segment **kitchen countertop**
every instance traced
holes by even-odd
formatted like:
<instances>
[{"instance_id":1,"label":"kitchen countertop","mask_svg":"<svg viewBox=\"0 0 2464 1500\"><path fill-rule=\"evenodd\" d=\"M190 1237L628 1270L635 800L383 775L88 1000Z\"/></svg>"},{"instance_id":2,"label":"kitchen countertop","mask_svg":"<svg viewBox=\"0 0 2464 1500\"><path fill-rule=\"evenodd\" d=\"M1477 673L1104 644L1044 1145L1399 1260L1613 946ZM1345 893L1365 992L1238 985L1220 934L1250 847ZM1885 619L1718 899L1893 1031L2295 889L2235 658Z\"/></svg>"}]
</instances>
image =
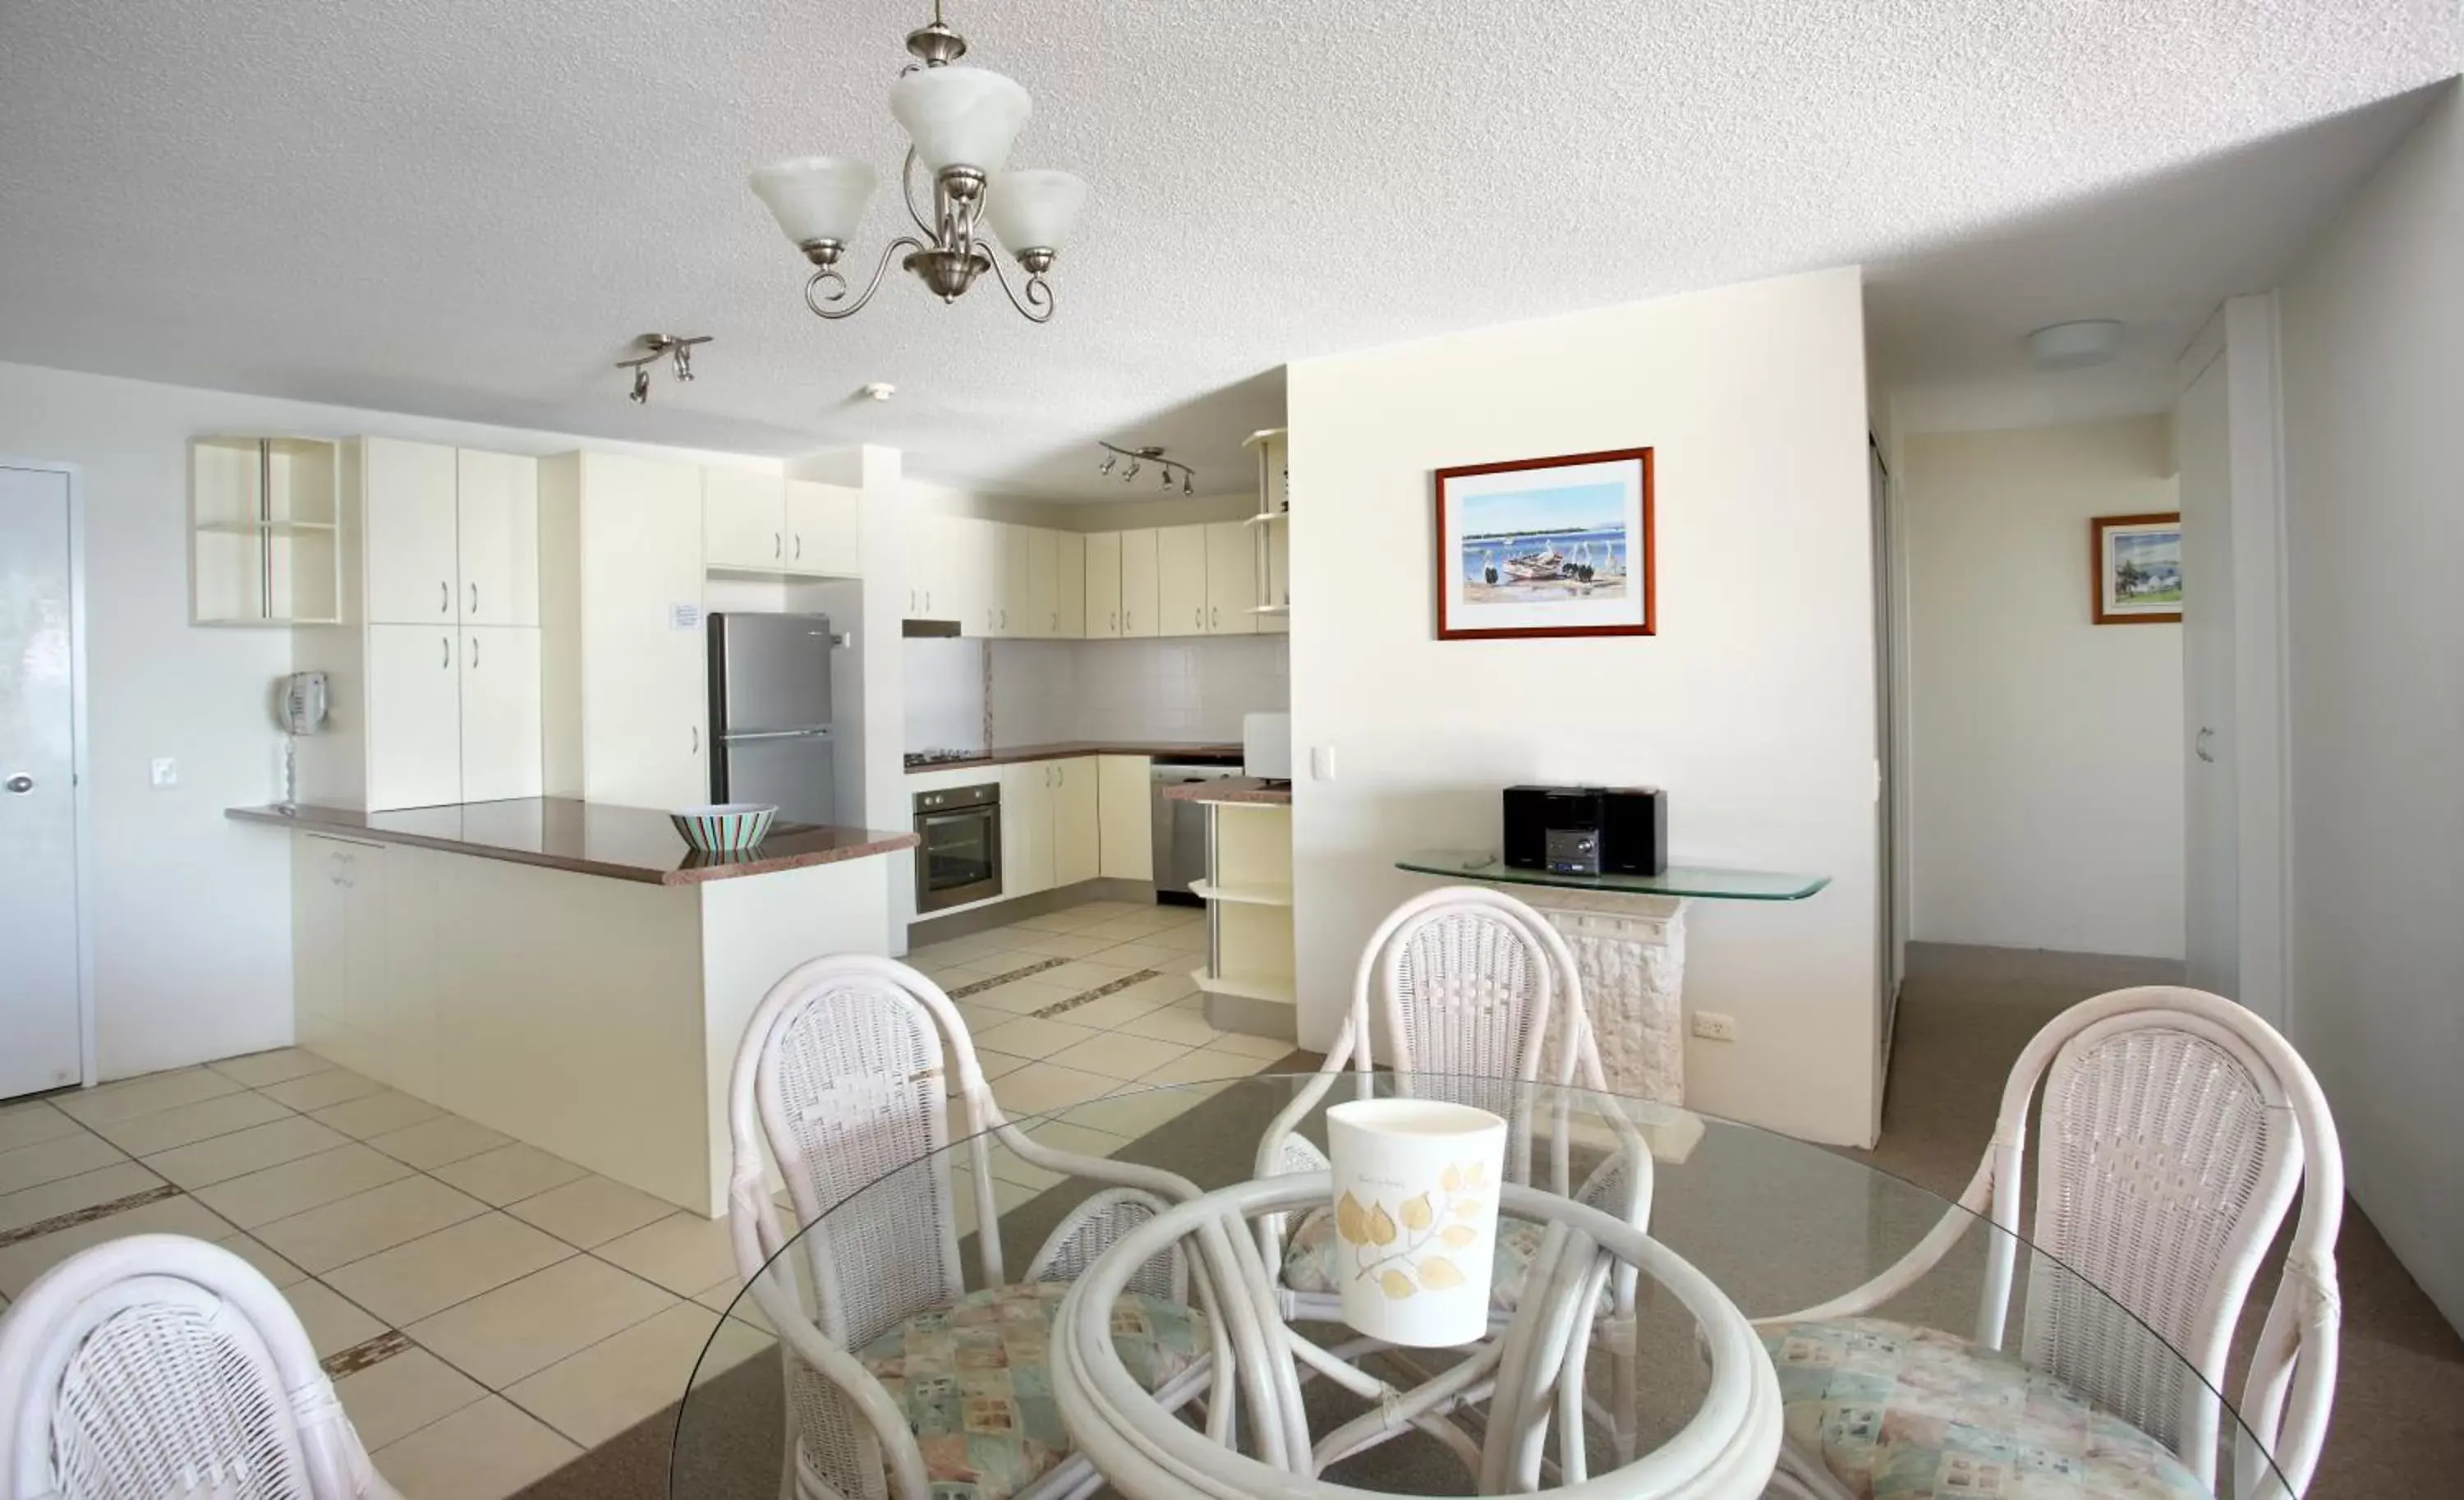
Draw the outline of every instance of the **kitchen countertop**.
<instances>
[{"instance_id":1,"label":"kitchen countertop","mask_svg":"<svg viewBox=\"0 0 2464 1500\"><path fill-rule=\"evenodd\" d=\"M1245 752L1240 743L1204 743L1167 741L1083 740L1000 747L964 760L925 762L909 761L905 767L908 775L1092 755L1141 756L1167 761L1179 758L1202 758L1239 765Z\"/></svg>"},{"instance_id":2,"label":"kitchen countertop","mask_svg":"<svg viewBox=\"0 0 2464 1500\"><path fill-rule=\"evenodd\" d=\"M1287 780L1269 781L1249 777L1236 777L1167 786L1162 793L1166 800L1265 805L1289 805L1291 802L1291 783Z\"/></svg>"},{"instance_id":3,"label":"kitchen countertop","mask_svg":"<svg viewBox=\"0 0 2464 1500\"><path fill-rule=\"evenodd\" d=\"M665 811L571 799L536 798L376 812L304 805L290 812L273 805L228 808L228 818L650 884L677 886L748 876L885 854L918 844L913 832L778 823L758 848L735 853L708 853L691 849Z\"/></svg>"}]
</instances>

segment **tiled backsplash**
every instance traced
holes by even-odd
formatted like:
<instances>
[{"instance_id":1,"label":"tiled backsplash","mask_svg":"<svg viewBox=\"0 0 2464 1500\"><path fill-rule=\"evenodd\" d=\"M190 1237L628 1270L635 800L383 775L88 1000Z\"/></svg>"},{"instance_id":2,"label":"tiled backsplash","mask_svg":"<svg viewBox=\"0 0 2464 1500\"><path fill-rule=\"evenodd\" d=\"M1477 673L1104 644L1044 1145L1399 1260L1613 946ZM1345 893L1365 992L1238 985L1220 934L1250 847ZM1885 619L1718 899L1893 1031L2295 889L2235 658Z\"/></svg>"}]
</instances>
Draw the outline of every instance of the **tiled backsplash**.
<instances>
[{"instance_id":1,"label":"tiled backsplash","mask_svg":"<svg viewBox=\"0 0 2464 1500\"><path fill-rule=\"evenodd\" d=\"M1287 636L1265 636L1110 641L997 641L989 643L993 740L1005 745L1085 739L1240 740L1243 714L1285 710L1288 705ZM972 746L983 743L984 643L971 640L913 638L907 641L908 747Z\"/></svg>"}]
</instances>

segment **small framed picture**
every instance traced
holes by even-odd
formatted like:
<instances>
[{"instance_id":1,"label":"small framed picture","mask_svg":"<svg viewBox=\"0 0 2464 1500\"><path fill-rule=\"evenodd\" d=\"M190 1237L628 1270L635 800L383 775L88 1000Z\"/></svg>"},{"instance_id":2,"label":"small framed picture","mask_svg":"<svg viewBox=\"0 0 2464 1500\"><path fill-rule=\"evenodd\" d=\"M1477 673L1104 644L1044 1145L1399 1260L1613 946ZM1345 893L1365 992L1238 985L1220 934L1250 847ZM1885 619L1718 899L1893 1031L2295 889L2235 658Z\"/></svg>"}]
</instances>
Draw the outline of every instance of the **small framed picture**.
<instances>
[{"instance_id":1,"label":"small framed picture","mask_svg":"<svg viewBox=\"0 0 2464 1500\"><path fill-rule=\"evenodd\" d=\"M2093 585L2093 620L2096 625L2181 622L2183 598L2182 532L2179 513L2094 518L2091 521L2091 558Z\"/></svg>"},{"instance_id":2,"label":"small framed picture","mask_svg":"<svg viewBox=\"0 0 2464 1500\"><path fill-rule=\"evenodd\" d=\"M1436 473L1437 633L1441 640L1654 634L1653 450L1643 448L1444 469Z\"/></svg>"}]
</instances>

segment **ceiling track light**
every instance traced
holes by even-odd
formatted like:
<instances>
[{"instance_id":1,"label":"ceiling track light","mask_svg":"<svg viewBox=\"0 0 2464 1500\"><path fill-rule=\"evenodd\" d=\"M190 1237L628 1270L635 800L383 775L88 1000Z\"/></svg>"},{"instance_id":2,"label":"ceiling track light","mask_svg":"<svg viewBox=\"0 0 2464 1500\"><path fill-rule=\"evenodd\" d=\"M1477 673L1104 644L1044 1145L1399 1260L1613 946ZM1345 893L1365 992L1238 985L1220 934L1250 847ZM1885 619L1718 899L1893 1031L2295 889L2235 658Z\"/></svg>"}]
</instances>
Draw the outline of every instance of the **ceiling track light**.
<instances>
[{"instance_id":1,"label":"ceiling track light","mask_svg":"<svg viewBox=\"0 0 2464 1500\"><path fill-rule=\"evenodd\" d=\"M877 292L893 257L941 299L952 303L989 269L1020 313L1038 324L1051 319L1054 301L1045 278L1088 194L1086 182L1065 171L1006 168L1009 150L1031 111L1031 98L1016 81L988 70L952 65L968 51L964 37L942 22L937 0L933 19L905 39L914 58L890 87L891 110L913 142L901 170L901 200L921 237L905 233L890 242L865 289L850 298L850 283L839 267L878 182L872 165L853 159L814 156L778 162L756 169L748 180L790 240L816 269L804 286L807 308L825 320L849 317ZM931 216L916 203L912 178L920 158L934 181ZM993 243L1007 247L1024 273L1023 291L1011 285Z\"/></svg>"},{"instance_id":2,"label":"ceiling track light","mask_svg":"<svg viewBox=\"0 0 2464 1500\"><path fill-rule=\"evenodd\" d=\"M1142 466L1151 465L1159 470L1159 488L1169 491L1177 477L1182 495L1194 495L1194 470L1187 464L1165 458L1165 448L1146 445L1133 450L1098 440L1106 454L1097 471L1099 474L1109 475L1113 473L1117 459L1126 458L1130 461L1121 475L1125 483L1135 478L1142 471Z\"/></svg>"},{"instance_id":3,"label":"ceiling track light","mask_svg":"<svg viewBox=\"0 0 2464 1500\"><path fill-rule=\"evenodd\" d=\"M636 337L631 346L638 352L629 358L615 362L615 367L634 372L628 398L637 405L647 405L650 395L649 368L663 359L671 359L675 379L682 384L694 380L691 358L693 347L711 342L714 335L685 336L661 333L646 333Z\"/></svg>"}]
</instances>

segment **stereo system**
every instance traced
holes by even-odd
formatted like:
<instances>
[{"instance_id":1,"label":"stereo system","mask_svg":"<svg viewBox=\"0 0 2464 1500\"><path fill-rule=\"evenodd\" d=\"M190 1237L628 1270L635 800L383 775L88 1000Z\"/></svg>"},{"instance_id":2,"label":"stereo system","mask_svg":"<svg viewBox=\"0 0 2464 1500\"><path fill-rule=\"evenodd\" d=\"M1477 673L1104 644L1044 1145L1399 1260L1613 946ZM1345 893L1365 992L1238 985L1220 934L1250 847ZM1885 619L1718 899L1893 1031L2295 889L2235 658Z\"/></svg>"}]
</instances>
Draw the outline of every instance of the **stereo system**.
<instances>
[{"instance_id":1,"label":"stereo system","mask_svg":"<svg viewBox=\"0 0 2464 1500\"><path fill-rule=\"evenodd\" d=\"M1507 787L1504 793L1504 863L1509 867L1577 875L1659 875L1666 869L1666 793L1652 787L1556 786L1527 785Z\"/></svg>"}]
</instances>

